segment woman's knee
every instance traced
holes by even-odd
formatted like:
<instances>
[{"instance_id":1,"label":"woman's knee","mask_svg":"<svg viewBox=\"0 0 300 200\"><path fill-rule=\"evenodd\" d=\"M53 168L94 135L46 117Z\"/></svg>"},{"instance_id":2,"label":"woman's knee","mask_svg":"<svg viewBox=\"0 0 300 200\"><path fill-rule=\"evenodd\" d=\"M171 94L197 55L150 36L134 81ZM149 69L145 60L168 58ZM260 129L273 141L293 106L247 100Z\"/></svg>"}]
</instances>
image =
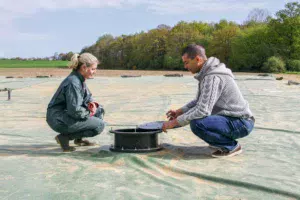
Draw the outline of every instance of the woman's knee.
<instances>
[{"instance_id":1,"label":"woman's knee","mask_svg":"<svg viewBox=\"0 0 300 200\"><path fill-rule=\"evenodd\" d=\"M95 128L89 131L93 132L91 133L90 133L88 137L93 137L98 135L103 132L103 131L105 127L105 125L103 121L101 121L103 120L99 121L98 126Z\"/></svg>"},{"instance_id":2,"label":"woman's knee","mask_svg":"<svg viewBox=\"0 0 300 200\"><path fill-rule=\"evenodd\" d=\"M97 125L96 129L94 129L97 133L97 135L101 133L104 129L105 128L105 124L103 120L100 119L98 122L98 127Z\"/></svg>"}]
</instances>

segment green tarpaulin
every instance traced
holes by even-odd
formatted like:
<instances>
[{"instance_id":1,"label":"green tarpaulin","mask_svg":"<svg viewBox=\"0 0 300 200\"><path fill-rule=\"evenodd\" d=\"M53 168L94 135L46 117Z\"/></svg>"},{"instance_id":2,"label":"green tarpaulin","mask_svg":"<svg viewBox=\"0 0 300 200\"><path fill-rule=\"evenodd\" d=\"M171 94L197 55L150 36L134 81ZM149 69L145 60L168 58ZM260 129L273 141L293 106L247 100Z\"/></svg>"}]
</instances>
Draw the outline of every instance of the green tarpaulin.
<instances>
[{"instance_id":1,"label":"green tarpaulin","mask_svg":"<svg viewBox=\"0 0 300 200\"><path fill-rule=\"evenodd\" d=\"M239 140L244 152L239 156L223 159L210 158L210 150L205 143L194 135L188 126L159 134L159 141L165 149L159 152L139 154L110 152L109 147L114 141L114 134L108 133L110 129L124 128L150 121L166 120L165 113L170 109L178 108L196 96L197 81L191 76L172 78L160 76L131 78L96 78L86 82L98 102L104 105L106 111L105 120L108 124L103 133L90 139L97 143L97 147L78 147L76 152L62 153L54 138L57 134L49 128L45 120L46 106L63 78L35 79L31 78L21 79L6 79L0 76L0 88L12 88L12 99L7 102L7 92L0 92L0 199L61 199L65 200L84 199L273 199L300 199L300 86L288 86L286 81L277 81L269 77L237 76L236 80L244 96L248 101L256 119L254 131L247 137ZM127 125L119 127L109 125Z\"/></svg>"}]
</instances>

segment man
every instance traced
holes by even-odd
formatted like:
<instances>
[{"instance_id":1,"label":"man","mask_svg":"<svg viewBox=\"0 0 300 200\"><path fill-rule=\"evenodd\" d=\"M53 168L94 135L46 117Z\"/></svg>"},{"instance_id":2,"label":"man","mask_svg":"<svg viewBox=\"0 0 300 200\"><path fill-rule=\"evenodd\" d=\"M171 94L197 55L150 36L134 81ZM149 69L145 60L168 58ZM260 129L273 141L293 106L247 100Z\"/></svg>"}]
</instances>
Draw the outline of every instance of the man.
<instances>
[{"instance_id":1,"label":"man","mask_svg":"<svg viewBox=\"0 0 300 200\"><path fill-rule=\"evenodd\" d=\"M183 51L182 58L184 64L184 68L195 74L195 79L199 81L197 94L195 99L179 109L175 110L171 110L167 112L168 122L164 122L163 127L163 131L179 126L183 126L190 124L191 129L194 134L202 139L217 151L211 154L214 157L230 157L241 153L242 151L241 145L235 140L247 136L252 130L254 126L254 118L249 108L248 102L243 97L236 83L235 83L233 75L230 69L226 68L225 64L220 63L219 59L214 57L206 58L205 49L201 46L192 44L187 46Z\"/></svg>"}]
</instances>

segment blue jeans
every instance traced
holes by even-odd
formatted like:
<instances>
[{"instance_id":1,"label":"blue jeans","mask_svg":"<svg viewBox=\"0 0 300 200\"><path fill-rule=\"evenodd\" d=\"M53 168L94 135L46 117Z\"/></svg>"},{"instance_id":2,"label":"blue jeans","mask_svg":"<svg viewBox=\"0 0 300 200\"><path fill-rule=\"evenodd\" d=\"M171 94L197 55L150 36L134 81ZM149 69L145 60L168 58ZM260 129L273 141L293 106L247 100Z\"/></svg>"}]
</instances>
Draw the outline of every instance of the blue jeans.
<instances>
[{"instance_id":1,"label":"blue jeans","mask_svg":"<svg viewBox=\"0 0 300 200\"><path fill-rule=\"evenodd\" d=\"M236 139L244 137L248 135L252 130L254 126L254 121L247 119L217 115L213 115L203 118L199 119L195 119L190 122L190 125L192 132L210 145L218 147L226 151L230 151L234 149L237 145Z\"/></svg>"}]
</instances>

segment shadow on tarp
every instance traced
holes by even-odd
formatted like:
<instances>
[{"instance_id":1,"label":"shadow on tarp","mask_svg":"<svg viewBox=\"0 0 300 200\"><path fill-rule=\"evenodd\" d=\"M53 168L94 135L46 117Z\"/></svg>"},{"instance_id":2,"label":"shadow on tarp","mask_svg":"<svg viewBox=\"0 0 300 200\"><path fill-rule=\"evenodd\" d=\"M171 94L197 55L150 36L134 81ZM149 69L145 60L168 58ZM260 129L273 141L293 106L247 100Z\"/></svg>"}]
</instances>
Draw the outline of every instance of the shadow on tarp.
<instances>
[{"instance_id":1,"label":"shadow on tarp","mask_svg":"<svg viewBox=\"0 0 300 200\"><path fill-rule=\"evenodd\" d=\"M223 177L218 177L211 175L204 174L196 172L189 171L184 169L182 169L175 167L169 167L165 164L152 160L154 161L149 160L154 164L161 167L168 167L168 169L173 171L174 172L187 175L190 176L201 179L214 182L219 183L226 185L231 185L231 186L243 188L255 191L260 191L269 193L274 194L276 194L284 196L291 198L300 199L300 195L296 193L291 192L278 189L269 187L264 185L256 184L244 181L235 180L222 178Z\"/></svg>"},{"instance_id":2,"label":"shadow on tarp","mask_svg":"<svg viewBox=\"0 0 300 200\"><path fill-rule=\"evenodd\" d=\"M56 144L31 144L29 145L0 145L0 156L11 156L24 155L36 157L55 156L61 156L66 155L74 157L82 158L82 159L97 155L98 156L99 151L99 147L92 147L94 148L88 147L76 147L76 151L66 153L62 152L61 148Z\"/></svg>"},{"instance_id":3,"label":"shadow on tarp","mask_svg":"<svg viewBox=\"0 0 300 200\"><path fill-rule=\"evenodd\" d=\"M179 160L194 159L210 159L209 153L211 150L206 146L179 146L165 143L161 144L164 149L161 151L149 153L148 154L144 153L143 154L150 158L156 158L154 159L149 159L145 162L137 156L142 154L124 153L109 152L109 145L105 145L100 147L77 147L77 151L70 153L63 153L58 145L54 144L24 145L0 145L0 156L3 157L23 155L35 157L40 157L63 156L84 160L95 160L103 158L109 158L109 163L114 163L121 158L127 157L130 161L129 163L137 164L137 170L141 167L149 168L153 165L168 169L174 172L213 182L229 185L237 187L249 189L255 191L260 191L285 196L292 198L300 199L300 195L298 194L262 185L242 181L227 179L210 175L190 171L172 166L171 167L166 164L159 161L161 159L175 159Z\"/></svg>"},{"instance_id":4,"label":"shadow on tarp","mask_svg":"<svg viewBox=\"0 0 300 200\"><path fill-rule=\"evenodd\" d=\"M212 149L207 146L183 146L170 144L166 143L162 143L161 146L164 147L162 151L155 154L151 154L148 156L155 158L168 159L170 160L175 158L178 160L184 160L203 159L214 159L211 157Z\"/></svg>"},{"instance_id":5,"label":"shadow on tarp","mask_svg":"<svg viewBox=\"0 0 300 200\"><path fill-rule=\"evenodd\" d=\"M161 151L153 152L134 153L118 152L111 152L109 149L110 145L105 145L100 147L98 153L93 156L100 157L112 157L118 155L124 155L122 156L129 155L127 156L134 155L142 155L153 158L171 160L175 159L179 160L206 159L213 159L211 156L212 150L207 146L180 146L166 143L162 143L161 146L163 148Z\"/></svg>"},{"instance_id":6,"label":"shadow on tarp","mask_svg":"<svg viewBox=\"0 0 300 200\"><path fill-rule=\"evenodd\" d=\"M210 159L211 149L206 146L180 146L164 143L160 145L163 147L163 150L157 152L143 153L133 153L111 152L109 149L110 145L105 145L98 147L76 147L76 151L66 153L62 152L61 148L56 144L44 144L10 145L0 145L0 156L13 156L24 155L36 157L55 156L66 156L80 159L84 159L88 160L91 158L102 158L113 157L119 155L146 155L153 158L166 159L181 159L185 160L196 159Z\"/></svg>"}]
</instances>

